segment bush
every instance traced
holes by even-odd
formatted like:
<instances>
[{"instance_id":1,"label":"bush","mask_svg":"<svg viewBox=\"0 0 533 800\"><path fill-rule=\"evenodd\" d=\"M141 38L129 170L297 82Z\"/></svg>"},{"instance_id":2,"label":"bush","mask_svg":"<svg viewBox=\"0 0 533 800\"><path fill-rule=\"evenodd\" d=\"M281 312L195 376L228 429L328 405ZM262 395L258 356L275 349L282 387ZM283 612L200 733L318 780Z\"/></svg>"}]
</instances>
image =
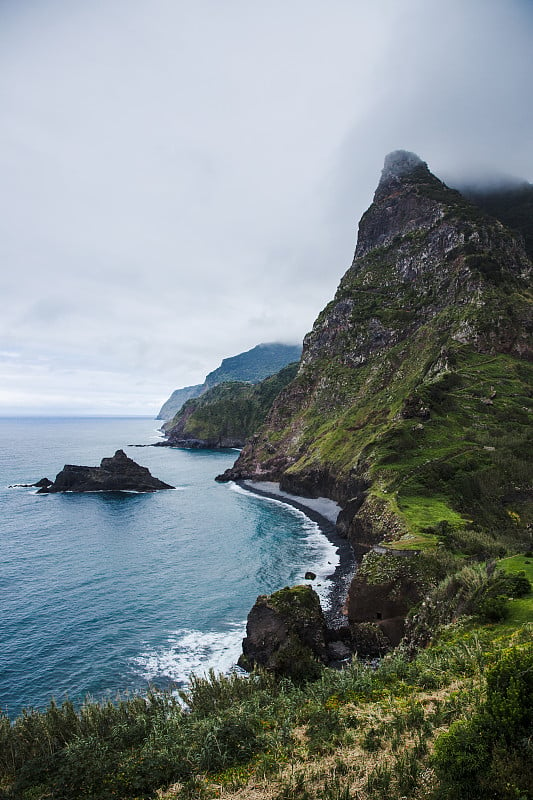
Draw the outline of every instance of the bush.
<instances>
[{"instance_id":1,"label":"bush","mask_svg":"<svg viewBox=\"0 0 533 800\"><path fill-rule=\"evenodd\" d=\"M486 700L471 718L456 721L436 739L433 761L436 773L441 782L440 796L451 800L459 797L468 800L511 800L529 797L533 790L533 774L531 746L531 737L533 733L533 644L529 643L505 650L495 665L488 671Z\"/></svg>"},{"instance_id":2,"label":"bush","mask_svg":"<svg viewBox=\"0 0 533 800\"><path fill-rule=\"evenodd\" d=\"M517 598L525 596L531 592L533 587L532 587L531 583L527 577L525 571L522 570L517 573L506 576L508 585L508 593L510 597Z\"/></svg>"},{"instance_id":3,"label":"bush","mask_svg":"<svg viewBox=\"0 0 533 800\"><path fill-rule=\"evenodd\" d=\"M482 599L477 606L477 614L481 622L492 623L501 622L509 616L509 608L506 596L499 595L495 597L489 596Z\"/></svg>"}]
</instances>

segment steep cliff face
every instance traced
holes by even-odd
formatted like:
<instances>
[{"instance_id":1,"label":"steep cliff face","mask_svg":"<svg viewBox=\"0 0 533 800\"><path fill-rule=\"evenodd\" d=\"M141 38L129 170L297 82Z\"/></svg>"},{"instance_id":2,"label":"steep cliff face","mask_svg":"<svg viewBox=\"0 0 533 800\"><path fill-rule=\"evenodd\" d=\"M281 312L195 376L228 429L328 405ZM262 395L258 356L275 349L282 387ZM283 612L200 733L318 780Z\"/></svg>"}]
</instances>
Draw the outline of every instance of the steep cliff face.
<instances>
[{"instance_id":1,"label":"steep cliff face","mask_svg":"<svg viewBox=\"0 0 533 800\"><path fill-rule=\"evenodd\" d=\"M160 420L171 420L175 415L183 406L188 400L199 396L204 389L204 384L199 384L174 390L168 400L162 406L156 418Z\"/></svg>"},{"instance_id":2,"label":"steep cliff face","mask_svg":"<svg viewBox=\"0 0 533 800\"><path fill-rule=\"evenodd\" d=\"M460 540L467 530L487 531L497 525L499 530L525 537L521 514L527 503L531 473L526 461L531 378L531 265L521 238L437 179L416 155L400 151L388 155L372 205L361 219L355 257L332 302L323 310L305 340L298 376L275 402L264 427L252 438L226 478L278 479L285 490L311 496L326 495L346 506L342 526L354 543L365 546L400 540L398 547L433 544L445 534Z\"/></svg>"}]
</instances>

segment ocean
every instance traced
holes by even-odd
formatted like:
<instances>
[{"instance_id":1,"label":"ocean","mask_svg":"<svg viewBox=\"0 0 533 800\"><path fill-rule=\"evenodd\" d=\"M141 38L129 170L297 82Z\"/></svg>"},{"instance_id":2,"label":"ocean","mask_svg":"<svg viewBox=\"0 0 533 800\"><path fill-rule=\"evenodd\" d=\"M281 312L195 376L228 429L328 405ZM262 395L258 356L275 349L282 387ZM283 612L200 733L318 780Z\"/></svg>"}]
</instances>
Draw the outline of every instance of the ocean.
<instances>
[{"instance_id":1,"label":"ocean","mask_svg":"<svg viewBox=\"0 0 533 800\"><path fill-rule=\"evenodd\" d=\"M336 549L303 512L277 501L251 495L233 484L217 484L213 478L234 462L237 451L203 451L131 446L154 443L162 437L153 418L0 418L0 708L13 717L24 708L44 708L50 701L115 698L119 693L145 691L151 684L165 689L184 685L191 673L231 670L240 654L247 615L257 596L301 581L310 569L318 575L313 584L326 603L331 585L327 579L338 562ZM48 477L52 480L65 463L95 465L119 448L177 490L148 494L108 493L38 495L35 489L7 487Z\"/></svg>"}]
</instances>

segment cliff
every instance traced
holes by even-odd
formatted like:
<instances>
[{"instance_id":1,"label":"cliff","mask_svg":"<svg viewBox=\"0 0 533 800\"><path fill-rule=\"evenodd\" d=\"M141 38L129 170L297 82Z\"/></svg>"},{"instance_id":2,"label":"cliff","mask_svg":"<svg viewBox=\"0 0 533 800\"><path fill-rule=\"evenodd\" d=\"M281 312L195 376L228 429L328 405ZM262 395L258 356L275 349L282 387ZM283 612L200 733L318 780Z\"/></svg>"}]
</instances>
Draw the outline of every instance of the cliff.
<instances>
[{"instance_id":1,"label":"cliff","mask_svg":"<svg viewBox=\"0 0 533 800\"><path fill-rule=\"evenodd\" d=\"M279 480L282 489L307 496L326 495L344 506L338 524L356 548L364 552L377 545L385 546L384 562L394 557L389 549L433 552L438 545L453 553L491 555L529 543L527 520L531 511L530 420L531 404L531 262L525 250L523 238L440 181L416 155L400 151L388 155L372 204L361 220L353 263L342 279L333 301L322 311L305 340L298 375L275 402L263 428L247 444L234 466L222 479ZM387 569L383 566L382 599L386 602ZM358 619L352 601L352 618Z\"/></svg>"},{"instance_id":2,"label":"cliff","mask_svg":"<svg viewBox=\"0 0 533 800\"><path fill-rule=\"evenodd\" d=\"M248 351L223 359L220 366L207 375L203 384L183 388L175 390L162 407L156 419L172 420L188 399L198 397L214 387L222 383L240 381L255 384L276 373L290 363L299 360L301 353L301 346L276 343L260 344Z\"/></svg>"},{"instance_id":3,"label":"cliff","mask_svg":"<svg viewBox=\"0 0 533 800\"><path fill-rule=\"evenodd\" d=\"M174 390L168 400L162 406L156 418L160 420L171 420L174 416L188 400L199 396L204 389L204 384L199 384Z\"/></svg>"},{"instance_id":4,"label":"cliff","mask_svg":"<svg viewBox=\"0 0 533 800\"><path fill-rule=\"evenodd\" d=\"M209 448L232 447L242 447L247 439L264 423L266 416L276 397L294 377L297 371L297 364L292 364L283 368L279 373L266 379L255 385L244 382L226 382L209 389L199 398L188 401L172 419L162 427L168 438L168 444L175 446Z\"/></svg>"}]
</instances>

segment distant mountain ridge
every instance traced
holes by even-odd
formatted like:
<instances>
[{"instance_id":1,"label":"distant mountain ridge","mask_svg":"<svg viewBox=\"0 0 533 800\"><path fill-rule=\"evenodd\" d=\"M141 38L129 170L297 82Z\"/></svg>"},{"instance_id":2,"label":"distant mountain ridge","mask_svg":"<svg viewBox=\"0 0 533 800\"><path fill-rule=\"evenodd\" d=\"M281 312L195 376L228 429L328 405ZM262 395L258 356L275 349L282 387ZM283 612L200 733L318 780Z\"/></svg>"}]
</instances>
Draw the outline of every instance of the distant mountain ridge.
<instances>
[{"instance_id":1,"label":"distant mountain ridge","mask_svg":"<svg viewBox=\"0 0 533 800\"><path fill-rule=\"evenodd\" d=\"M242 381L225 381L204 392L200 397L192 398L185 403L172 420L166 422L162 428L171 446L214 449L244 446L246 440L255 433L263 423L276 397L295 378L298 368L298 363L293 363L284 367L277 373L256 384Z\"/></svg>"},{"instance_id":2,"label":"distant mountain ridge","mask_svg":"<svg viewBox=\"0 0 533 800\"><path fill-rule=\"evenodd\" d=\"M186 402L190 399L198 397L208 390L221 383L232 381L242 381L255 384L276 373L288 364L300 360L302 345L291 345L279 343L262 343L248 351L223 359L219 367L209 373L206 377L204 383L175 390L159 411L156 419L171 420Z\"/></svg>"}]
</instances>

